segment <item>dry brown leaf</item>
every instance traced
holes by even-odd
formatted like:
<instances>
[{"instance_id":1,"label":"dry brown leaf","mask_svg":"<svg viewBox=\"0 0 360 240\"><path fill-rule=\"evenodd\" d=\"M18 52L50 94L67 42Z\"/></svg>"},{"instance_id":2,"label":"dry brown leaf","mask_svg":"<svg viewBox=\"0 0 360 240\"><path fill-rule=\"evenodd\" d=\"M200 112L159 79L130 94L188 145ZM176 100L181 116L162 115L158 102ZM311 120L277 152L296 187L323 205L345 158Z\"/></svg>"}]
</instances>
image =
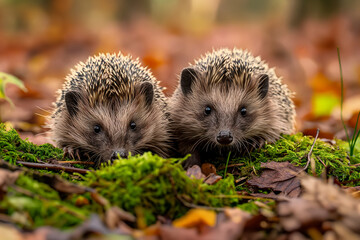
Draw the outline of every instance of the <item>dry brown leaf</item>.
<instances>
[{"instance_id":1,"label":"dry brown leaf","mask_svg":"<svg viewBox=\"0 0 360 240\"><path fill-rule=\"evenodd\" d=\"M130 213L123 210L118 207L114 206L107 210L105 214L105 222L107 226L111 229L115 229L115 228L119 229L124 233L131 234L133 230L126 224L125 225L124 221L131 222L135 222L136 220L135 216Z\"/></svg>"},{"instance_id":2,"label":"dry brown leaf","mask_svg":"<svg viewBox=\"0 0 360 240\"><path fill-rule=\"evenodd\" d=\"M267 163L261 163L261 167L265 169L259 177L254 177L247 181L248 185L254 186L261 189L270 189L276 193L281 193L281 195L288 197L298 197L301 192L300 185L300 181L297 177L298 173L302 172L302 167L297 167L293 165L288 162L276 162L272 161Z\"/></svg>"},{"instance_id":3,"label":"dry brown leaf","mask_svg":"<svg viewBox=\"0 0 360 240\"><path fill-rule=\"evenodd\" d=\"M210 185L212 185L216 183L222 179L222 176L214 174L215 173L213 173L209 174L204 180L204 183L206 183Z\"/></svg>"},{"instance_id":4,"label":"dry brown leaf","mask_svg":"<svg viewBox=\"0 0 360 240\"><path fill-rule=\"evenodd\" d=\"M339 236L344 236L339 239L352 239L353 235L360 239L360 225L358 224L360 221L360 201L352 197L342 189L335 185L326 183L316 178L307 176L303 178L301 182L304 192L301 198L295 198L279 203L277 210L280 219L280 223L286 231L293 231L310 229L315 228L322 232L327 231L333 231Z\"/></svg>"},{"instance_id":5,"label":"dry brown leaf","mask_svg":"<svg viewBox=\"0 0 360 240\"><path fill-rule=\"evenodd\" d=\"M4 194L6 194L8 186L14 184L18 177L21 172L22 171L11 171L3 169L0 169L0 199L2 199Z\"/></svg>"},{"instance_id":6,"label":"dry brown leaf","mask_svg":"<svg viewBox=\"0 0 360 240\"><path fill-rule=\"evenodd\" d=\"M205 176L202 172L200 167L197 165L193 165L193 166L188 169L187 169L186 173L188 177L194 177L196 179L204 179L205 177Z\"/></svg>"},{"instance_id":7,"label":"dry brown leaf","mask_svg":"<svg viewBox=\"0 0 360 240\"><path fill-rule=\"evenodd\" d=\"M105 198L100 195L100 194L95 191L91 192L91 198L97 203L103 206L107 206L109 205L109 201Z\"/></svg>"},{"instance_id":8,"label":"dry brown leaf","mask_svg":"<svg viewBox=\"0 0 360 240\"><path fill-rule=\"evenodd\" d=\"M360 199L360 186L357 186L353 187L348 187L344 188L346 192L350 194L355 198Z\"/></svg>"}]
</instances>

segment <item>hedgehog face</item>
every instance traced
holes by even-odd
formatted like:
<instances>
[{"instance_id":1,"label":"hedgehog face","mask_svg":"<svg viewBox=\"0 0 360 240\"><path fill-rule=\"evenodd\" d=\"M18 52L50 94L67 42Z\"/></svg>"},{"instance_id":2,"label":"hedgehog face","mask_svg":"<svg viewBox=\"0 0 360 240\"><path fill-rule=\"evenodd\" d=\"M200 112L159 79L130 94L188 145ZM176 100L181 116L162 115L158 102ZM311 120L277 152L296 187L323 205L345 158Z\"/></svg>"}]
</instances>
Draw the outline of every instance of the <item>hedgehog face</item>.
<instances>
[{"instance_id":1,"label":"hedgehog face","mask_svg":"<svg viewBox=\"0 0 360 240\"><path fill-rule=\"evenodd\" d=\"M212 77L191 68L183 70L180 81L182 94L179 109L177 114L173 108L172 111L174 120L180 128L178 131L183 133L181 137L188 138L184 141L193 142L192 151L195 147L206 151L216 149L220 151L225 150L239 152L246 150L249 145L257 144L265 128L271 127L271 118L274 114L271 111L271 103L267 97L269 85L268 75L252 76L244 82L239 81L222 76L217 82L208 78ZM234 75L231 77L232 78L243 77ZM267 114L270 118L264 119ZM186 118L181 116L189 116Z\"/></svg>"},{"instance_id":2,"label":"hedgehog face","mask_svg":"<svg viewBox=\"0 0 360 240\"><path fill-rule=\"evenodd\" d=\"M99 162L117 159L119 157L126 158L130 152L132 155L148 151L152 151L162 155L166 155L163 149L154 143L162 144L167 134L163 117L161 110L154 102L154 97L153 86L146 82L136 87L134 97L126 101L117 99L108 99L106 103L102 102L96 103L93 107L86 99L82 97L82 93L71 91L66 94L65 98L67 113L64 121L57 124L65 124L63 129L67 129L66 133L59 139L63 139L61 144L64 148L68 145L79 149L82 154L86 154Z\"/></svg>"}]
</instances>

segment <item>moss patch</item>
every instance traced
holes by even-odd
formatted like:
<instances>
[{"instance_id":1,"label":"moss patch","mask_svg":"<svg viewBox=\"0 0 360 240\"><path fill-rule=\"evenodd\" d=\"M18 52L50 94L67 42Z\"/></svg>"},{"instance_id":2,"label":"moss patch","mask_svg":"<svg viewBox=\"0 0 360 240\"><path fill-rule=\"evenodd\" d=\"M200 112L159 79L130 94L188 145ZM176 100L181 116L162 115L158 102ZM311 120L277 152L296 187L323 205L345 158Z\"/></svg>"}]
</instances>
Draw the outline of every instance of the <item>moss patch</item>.
<instances>
[{"instance_id":1,"label":"moss patch","mask_svg":"<svg viewBox=\"0 0 360 240\"><path fill-rule=\"evenodd\" d=\"M6 191L0 193L0 213L7 215L11 221L24 228L32 229L44 225L48 225L64 229L77 225L94 213L102 217L109 207L117 206L134 214L146 224L153 224L159 215L174 219L184 215L190 207L197 206L214 207L235 206L254 214L259 212L259 207L252 201L244 200L239 203L232 175L227 175L226 179L222 180L211 186L204 184L199 180L188 178L180 163L185 159L164 159L149 152L141 156L133 156L128 159L122 159L115 161L113 165L109 166L104 165L98 170L90 172L76 181L72 180L75 175L63 173L60 176L95 191L107 200L106 206L100 205L93 198L89 192L78 194L60 195L49 183L38 178L33 173L52 173L48 171L25 171L20 175L15 183L7 187ZM310 149L314 138L298 134L289 136L284 136L274 144L267 144L261 149L253 152L246 156L230 160L228 170L235 175L237 179L244 178L237 187L237 190L247 190L245 180L253 174L257 175L261 173L260 162L277 161L288 161L298 166L305 166ZM335 177L341 182L347 185L356 185L360 176L360 166L354 163L360 162L359 154L349 159L348 154L347 144L339 140L334 146L317 139L312 155L316 163L315 169L318 176L323 172L326 166L328 174ZM17 166L16 161L38 162L40 160L46 162L50 159L63 160L63 151L48 144L38 146L20 138L15 130L6 130L4 125L0 123L0 159ZM231 164L241 164L235 171ZM217 164L218 168L225 165L226 161ZM223 171L219 171L219 175L224 175ZM310 167L307 172L312 173ZM75 174L78 179L80 174Z\"/></svg>"},{"instance_id":2,"label":"moss patch","mask_svg":"<svg viewBox=\"0 0 360 240\"><path fill-rule=\"evenodd\" d=\"M99 170L90 172L80 180L81 184L98 193L108 201L109 205L101 206L92 198L89 192L81 194L70 194L65 197L60 195L45 179L38 176L51 173L48 171L23 171L15 183L10 185L2 196L0 203L0 212L9 216L12 221L22 227L32 229L44 225L48 225L64 229L77 225L94 213L104 217L105 210L112 206L117 206L131 212L144 220L146 224L156 223L156 216L161 215L174 219L183 215L192 206L222 207L236 205L237 197L221 197L225 195L236 195L234 180L232 176L211 186L204 184L201 180L191 179L187 176L181 165L182 159L164 159L148 152L141 156L134 156L116 161L110 166L104 164ZM63 156L63 151L48 144L38 146L20 138L15 130L6 131L4 125L0 123L0 158L11 164L16 165L18 160L34 162L40 160L45 161L49 159L61 160ZM63 173L61 177L72 179L70 174ZM79 207L78 202L87 202Z\"/></svg>"},{"instance_id":3,"label":"moss patch","mask_svg":"<svg viewBox=\"0 0 360 240\"><path fill-rule=\"evenodd\" d=\"M285 135L274 144L267 144L262 148L249 154L249 155L230 160L229 165L233 164L244 163L236 172L236 177L248 177L252 174L259 175L261 172L260 162L278 161L281 162L288 161L297 166L305 167L308 160L307 156L313 143L314 138L310 136L305 136L301 133L293 135ZM326 166L328 176L336 177L341 182L345 182L349 185L353 185L360 177L360 166L352 165L352 164L360 162L360 153L350 159L348 154L347 143L337 139L335 146L320 140L317 140L314 146L312 154L316 164L315 169L316 175L319 175L324 172ZM225 166L225 161L218 164L219 168ZM242 191L247 187L243 185L237 189ZM308 174L312 174L310 165L307 170ZM217 174L223 175L223 171L221 171ZM230 168L228 172L232 172Z\"/></svg>"},{"instance_id":4,"label":"moss patch","mask_svg":"<svg viewBox=\"0 0 360 240\"><path fill-rule=\"evenodd\" d=\"M149 152L139 156L135 156L125 159L115 161L112 166L106 166L96 171L88 173L84 178L84 184L97 190L103 196L109 200L111 204L116 205L132 213L146 216L146 220L147 224L156 222L156 215L161 215L173 219L185 214L188 209L185 205L199 205L211 207L218 207L231 206L237 204L237 198L220 198L215 196L224 195L236 195L233 176L230 176L212 186L202 183L202 180L190 179L186 174L181 165L182 159L164 159ZM136 211L143 211L143 214Z\"/></svg>"},{"instance_id":5,"label":"moss patch","mask_svg":"<svg viewBox=\"0 0 360 240\"><path fill-rule=\"evenodd\" d=\"M16 164L17 159L18 160L30 162L38 162L39 159L43 161L51 159L60 160L64 160L63 155L63 151L60 149L55 147L50 144L44 144L39 146L32 143L26 140L21 139L18 133L13 129L7 131L4 124L0 123L0 147L1 149L0 154L0 158L12 164Z\"/></svg>"}]
</instances>

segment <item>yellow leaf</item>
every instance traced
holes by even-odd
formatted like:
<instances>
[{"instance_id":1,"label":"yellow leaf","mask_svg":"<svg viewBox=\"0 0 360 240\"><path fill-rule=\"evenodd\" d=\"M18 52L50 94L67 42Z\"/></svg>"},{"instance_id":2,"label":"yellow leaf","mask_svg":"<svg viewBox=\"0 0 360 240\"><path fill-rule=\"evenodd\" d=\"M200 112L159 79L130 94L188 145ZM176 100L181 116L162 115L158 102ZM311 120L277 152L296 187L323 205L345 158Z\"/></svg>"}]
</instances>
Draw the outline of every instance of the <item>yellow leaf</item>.
<instances>
[{"instance_id":1,"label":"yellow leaf","mask_svg":"<svg viewBox=\"0 0 360 240\"><path fill-rule=\"evenodd\" d=\"M312 98L312 107L313 113L315 117L325 116L329 116L332 112L335 107L340 104L340 98L337 96L331 93L314 93L313 97Z\"/></svg>"},{"instance_id":2,"label":"yellow leaf","mask_svg":"<svg viewBox=\"0 0 360 240\"><path fill-rule=\"evenodd\" d=\"M173 226L177 227L190 228L195 226L204 225L211 226L215 226L216 222L216 214L215 212L211 210L199 209L192 209L187 212L187 214L180 218L175 220L173 223Z\"/></svg>"}]
</instances>

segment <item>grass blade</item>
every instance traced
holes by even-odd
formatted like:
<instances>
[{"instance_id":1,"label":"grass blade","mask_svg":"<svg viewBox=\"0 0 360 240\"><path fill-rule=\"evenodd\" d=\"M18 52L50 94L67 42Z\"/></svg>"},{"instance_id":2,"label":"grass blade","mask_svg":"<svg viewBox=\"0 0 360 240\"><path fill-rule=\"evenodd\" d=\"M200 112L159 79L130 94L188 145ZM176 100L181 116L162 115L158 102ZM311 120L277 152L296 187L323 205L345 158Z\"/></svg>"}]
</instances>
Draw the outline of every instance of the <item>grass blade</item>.
<instances>
[{"instance_id":1,"label":"grass blade","mask_svg":"<svg viewBox=\"0 0 360 240\"><path fill-rule=\"evenodd\" d=\"M338 58L340 70L341 87L341 120L346 133L347 139L350 145L350 140L347 128L345 123L343 119L343 108L344 92L343 81L342 66L341 64L340 51L338 47L337 50Z\"/></svg>"}]
</instances>

